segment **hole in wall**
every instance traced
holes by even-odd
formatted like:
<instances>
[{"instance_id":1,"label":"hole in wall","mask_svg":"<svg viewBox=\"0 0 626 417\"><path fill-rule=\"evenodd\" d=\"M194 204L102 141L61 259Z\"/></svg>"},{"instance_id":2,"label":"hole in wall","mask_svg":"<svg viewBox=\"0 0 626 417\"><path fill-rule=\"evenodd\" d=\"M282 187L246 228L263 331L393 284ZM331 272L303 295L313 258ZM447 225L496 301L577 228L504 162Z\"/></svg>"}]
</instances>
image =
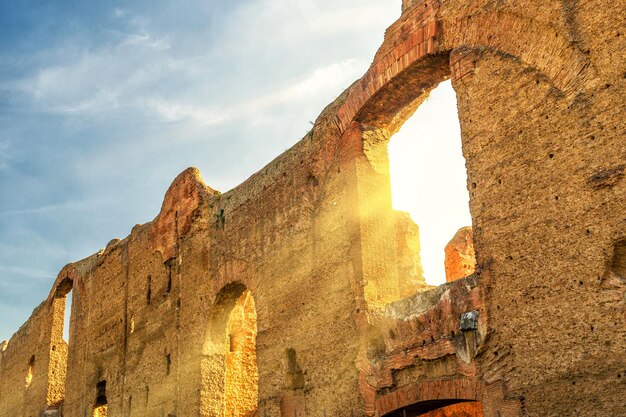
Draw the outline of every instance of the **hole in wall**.
<instances>
[{"instance_id":1,"label":"hole in wall","mask_svg":"<svg viewBox=\"0 0 626 417\"><path fill-rule=\"evenodd\" d=\"M150 305L151 301L152 289L152 279L151 275L148 275L147 280L147 284L146 297L147 305Z\"/></svg>"},{"instance_id":2,"label":"hole in wall","mask_svg":"<svg viewBox=\"0 0 626 417\"><path fill-rule=\"evenodd\" d=\"M25 385L27 389L31 384L33 380L33 376L35 363L35 357L36 356L32 355L28 362L26 374L25 379Z\"/></svg>"},{"instance_id":3,"label":"hole in wall","mask_svg":"<svg viewBox=\"0 0 626 417\"><path fill-rule=\"evenodd\" d=\"M299 390L304 389L305 383L304 373L298 362L296 350L292 348L286 349L287 365L287 377L289 386L291 390Z\"/></svg>"},{"instance_id":4,"label":"hole in wall","mask_svg":"<svg viewBox=\"0 0 626 417\"><path fill-rule=\"evenodd\" d=\"M176 258L171 258L165 262L165 265L167 269L167 280L166 284L165 293L164 295L166 296L171 292L172 288L172 279L173 271L175 264Z\"/></svg>"},{"instance_id":5,"label":"hole in wall","mask_svg":"<svg viewBox=\"0 0 626 417\"><path fill-rule=\"evenodd\" d=\"M66 296L65 305L63 325L63 338L69 345L70 333L71 311L73 292L70 290Z\"/></svg>"},{"instance_id":6,"label":"hole in wall","mask_svg":"<svg viewBox=\"0 0 626 417\"><path fill-rule=\"evenodd\" d=\"M610 263L610 271L619 279L626 282L626 239L623 239L616 242L614 246L613 256Z\"/></svg>"},{"instance_id":7,"label":"hole in wall","mask_svg":"<svg viewBox=\"0 0 626 417\"><path fill-rule=\"evenodd\" d=\"M105 380L96 383L96 396L93 413L93 417L107 417L108 413L108 404L106 392L106 388L107 384Z\"/></svg>"},{"instance_id":8,"label":"hole in wall","mask_svg":"<svg viewBox=\"0 0 626 417\"><path fill-rule=\"evenodd\" d=\"M229 347L229 352L231 352L231 353L235 351L235 341L233 333L228 335Z\"/></svg>"},{"instance_id":9,"label":"hole in wall","mask_svg":"<svg viewBox=\"0 0 626 417\"><path fill-rule=\"evenodd\" d=\"M388 144L392 198L392 202L394 209L408 212L419 227L419 249L424 278L428 284L437 285L446 282L446 273L444 249L460 229L472 224L469 208L469 194L467 188L467 174L461 147L461 138L455 93L449 80L438 85L392 138ZM454 279L469 275L472 273L458 272ZM476 183L471 183L472 188L476 188Z\"/></svg>"},{"instance_id":10,"label":"hole in wall","mask_svg":"<svg viewBox=\"0 0 626 417\"><path fill-rule=\"evenodd\" d=\"M95 405L97 406L104 405L108 403L107 400L106 390L107 384L106 380L105 380L98 382L96 385L96 396Z\"/></svg>"}]
</instances>

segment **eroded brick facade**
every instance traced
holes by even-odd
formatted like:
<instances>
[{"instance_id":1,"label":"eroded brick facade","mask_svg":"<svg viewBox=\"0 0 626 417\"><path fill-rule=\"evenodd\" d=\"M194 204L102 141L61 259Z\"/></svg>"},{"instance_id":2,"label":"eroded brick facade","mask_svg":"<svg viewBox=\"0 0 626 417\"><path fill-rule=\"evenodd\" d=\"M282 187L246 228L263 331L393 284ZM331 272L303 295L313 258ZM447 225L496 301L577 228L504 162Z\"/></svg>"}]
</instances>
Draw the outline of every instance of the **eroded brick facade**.
<instances>
[{"instance_id":1,"label":"eroded brick facade","mask_svg":"<svg viewBox=\"0 0 626 417\"><path fill-rule=\"evenodd\" d=\"M55 415L83 417L105 412L108 416L224 416L225 411L256 398L258 416L400 416L404 414L514 416L619 416L626 410L626 273L625 99L626 9L623 0L506 2L476 0L465 2L403 0L403 16L391 25L369 71L322 112L308 136L234 190L222 195L205 185L196 169L185 170L170 186L159 215L151 222L134 227L127 239L111 241L103 251L62 269L47 298L9 342L0 346L0 417ZM456 92L467 168L477 272L434 289L424 285L414 250L417 229L392 210L386 145L390 138L438 83L450 77ZM69 287L73 292L69 347L61 338L62 311ZM258 373L258 394L243 376ZM254 316L256 368L250 366ZM245 293L252 297L252 304L238 304Z\"/></svg>"}]
</instances>

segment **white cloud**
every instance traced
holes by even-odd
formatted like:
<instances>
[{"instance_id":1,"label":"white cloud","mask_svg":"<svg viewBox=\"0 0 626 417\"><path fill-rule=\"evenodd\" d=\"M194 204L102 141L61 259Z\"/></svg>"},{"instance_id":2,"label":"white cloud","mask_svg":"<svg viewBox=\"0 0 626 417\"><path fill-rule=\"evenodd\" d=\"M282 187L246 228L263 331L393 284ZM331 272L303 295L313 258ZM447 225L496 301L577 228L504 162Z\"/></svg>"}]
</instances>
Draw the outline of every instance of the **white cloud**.
<instances>
[{"instance_id":1,"label":"white cloud","mask_svg":"<svg viewBox=\"0 0 626 417\"><path fill-rule=\"evenodd\" d=\"M125 17L128 13L128 10L121 8L114 8L113 12L113 16L117 18L121 18Z\"/></svg>"},{"instance_id":2,"label":"white cloud","mask_svg":"<svg viewBox=\"0 0 626 417\"><path fill-rule=\"evenodd\" d=\"M217 104L211 105L199 105L193 103L204 100L196 98L187 102L172 100L162 97L151 97L141 101L141 107L152 110L165 122L174 122L189 121L208 126L245 118L250 115L271 110L275 106L287 103L305 100L313 100L317 97L322 96L330 99L342 91L344 87L356 77L362 69L363 64L351 59L318 68L306 76L292 81L289 84L277 87L276 91L245 99L225 107L221 107ZM219 101L211 97L205 97L206 101Z\"/></svg>"},{"instance_id":3,"label":"white cloud","mask_svg":"<svg viewBox=\"0 0 626 417\"><path fill-rule=\"evenodd\" d=\"M32 99L40 111L55 113L97 113L116 110L124 103L133 105L132 97L148 84L157 81L167 74L180 67L181 64L162 55L170 47L168 38L157 38L145 33L126 34L116 45L103 47L99 50L76 52L70 49L58 54L61 62L41 69L33 76L15 83L13 89L23 92Z\"/></svg>"},{"instance_id":4,"label":"white cloud","mask_svg":"<svg viewBox=\"0 0 626 417\"><path fill-rule=\"evenodd\" d=\"M292 81L292 83L274 92L249 99L241 102L227 109L227 114L244 116L249 114L267 110L277 105L295 101L308 100L315 100L317 97L335 93L336 94L340 93L355 76L362 67L353 59L341 62L333 63L329 65L315 69L314 71L301 79Z\"/></svg>"},{"instance_id":5,"label":"white cloud","mask_svg":"<svg viewBox=\"0 0 626 417\"><path fill-rule=\"evenodd\" d=\"M234 42L263 34L263 42L281 45L297 43L307 39L321 39L326 36L332 36L336 37L341 34L353 34L382 27L381 22L391 23L400 16L400 6L392 7L386 2L371 0L350 0L339 2L332 0L304 0L292 1L261 0L246 3L239 11L231 28L231 32L222 37L225 43ZM247 46L244 41L241 46Z\"/></svg>"},{"instance_id":6,"label":"white cloud","mask_svg":"<svg viewBox=\"0 0 626 417\"><path fill-rule=\"evenodd\" d=\"M0 217L13 216L21 216L29 214L39 214L62 213L72 211L84 211L87 209L91 209L104 201L99 198L93 198L91 199L67 201L60 203L50 204L42 206L20 209L8 210L0 212Z\"/></svg>"},{"instance_id":7,"label":"white cloud","mask_svg":"<svg viewBox=\"0 0 626 417\"><path fill-rule=\"evenodd\" d=\"M310 53L319 55L325 47L319 40L325 36L343 32L365 31L381 27L381 21L392 20L396 10L379 1L349 1L342 3L308 0L281 2L263 0L248 3L237 9L235 16L226 16L223 32L210 39L202 36L183 46L175 33L157 33L157 29L148 30L150 17L133 14L126 9L116 8L112 12L115 17L126 20L135 32L124 34L116 33L117 40L89 50L77 51L72 47L57 46L56 62L41 69L32 77L17 82L15 87L33 100L36 111L69 115L75 117L104 117L113 112L134 112L138 117L155 116L167 123L189 121L205 126L217 124L295 100L306 99L310 102L321 96L330 101L366 70L368 64L346 56L337 62L324 62L320 54L321 66L306 76L301 73L309 68L291 60L296 51L301 54L299 42L316 44L319 49ZM284 73L293 80L287 84L271 73L256 73L254 77L265 80L253 89L240 88L235 80L246 75L233 73L240 70L250 73L246 62L237 61L243 53L249 63L262 62L268 51L264 48L269 42L273 54L283 53L284 62L274 64L288 69ZM228 60L234 60L241 68L229 68ZM265 86L275 84L274 91L267 93Z\"/></svg>"},{"instance_id":8,"label":"white cloud","mask_svg":"<svg viewBox=\"0 0 626 417\"><path fill-rule=\"evenodd\" d=\"M214 107L206 106L197 106L169 101L162 98L151 98L144 101L146 108L151 110L157 114L164 122L178 122L190 120L206 126L217 124L222 122L227 118L227 114L218 110Z\"/></svg>"},{"instance_id":9,"label":"white cloud","mask_svg":"<svg viewBox=\"0 0 626 417\"><path fill-rule=\"evenodd\" d=\"M56 277L54 272L35 269L27 267L18 266L10 265L0 265L0 271L4 276L9 275L16 275L30 278L34 278L46 282L48 282ZM13 283L6 282L7 286L9 286Z\"/></svg>"}]
</instances>

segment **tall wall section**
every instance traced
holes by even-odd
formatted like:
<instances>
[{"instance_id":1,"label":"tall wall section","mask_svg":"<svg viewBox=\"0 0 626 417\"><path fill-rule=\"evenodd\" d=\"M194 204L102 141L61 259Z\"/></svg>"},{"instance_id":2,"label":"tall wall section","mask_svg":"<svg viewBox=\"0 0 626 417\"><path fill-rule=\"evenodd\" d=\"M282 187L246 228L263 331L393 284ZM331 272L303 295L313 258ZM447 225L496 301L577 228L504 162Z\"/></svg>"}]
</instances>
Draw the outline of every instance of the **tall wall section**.
<instances>
[{"instance_id":1,"label":"tall wall section","mask_svg":"<svg viewBox=\"0 0 626 417\"><path fill-rule=\"evenodd\" d=\"M486 332L478 354L475 399L483 401L485 415L622 415L626 406L624 397L626 361L622 353L626 348L624 245L626 233L626 145L624 120L626 80L625 2L595 1L580 2L404 1L402 17L390 27L369 71L351 88L345 103L340 107L336 121L346 142L360 136L372 168L361 170L356 186L361 193L383 189L379 161L384 158L386 142L439 82L451 76L457 96L480 282L485 294ZM379 208L362 219L369 229L361 238L369 241L364 259L379 259L389 238L381 220L386 210ZM376 395L381 398L400 387L404 382L397 380ZM454 368L440 378L452 378L459 373ZM364 393L374 387L367 383ZM426 372L420 378L433 377Z\"/></svg>"},{"instance_id":2,"label":"tall wall section","mask_svg":"<svg viewBox=\"0 0 626 417\"><path fill-rule=\"evenodd\" d=\"M59 383L63 384L65 375L59 375L60 379L55 381L55 375L49 375L52 349L51 338L53 312L51 306L44 302L34 310L32 315L29 319L13 336L8 343L1 346L0 361L0 416L16 416L37 417L44 408L55 400L49 397L49 390ZM64 346L60 345L57 349L64 354Z\"/></svg>"},{"instance_id":3,"label":"tall wall section","mask_svg":"<svg viewBox=\"0 0 626 417\"><path fill-rule=\"evenodd\" d=\"M219 363L226 358L226 345L212 336L222 314L224 290L236 285L245 287L254 299L257 317L256 355L259 380L259 410L270 415L326 409L328 416L359 409L358 370L354 363L362 342L357 323L366 327L367 304L354 258L360 261L358 205L349 189L353 176L353 156L360 148L341 147L332 119L336 105L328 108L305 139L237 188L223 195L204 185L196 169L187 169L173 183L165 197L161 212L153 222L136 226L125 240L112 240L103 251L85 260L67 266L60 272L46 305L54 305L59 288L71 286L73 299L63 416L84 417L106 402L108 416L217 415L225 400L215 393L224 389ZM12 415L14 395L5 389L0 396L4 416ZM39 400L31 402L35 414L58 406ZM23 379L23 371L6 367L6 374ZM397 297L398 280L389 286ZM15 336L9 343L9 347L18 343ZM29 362L26 355L18 363ZM302 375L297 383L294 374Z\"/></svg>"},{"instance_id":4,"label":"tall wall section","mask_svg":"<svg viewBox=\"0 0 626 417\"><path fill-rule=\"evenodd\" d=\"M471 49L460 59L468 71L454 83L458 96L464 151L467 160L476 246L490 308L491 338L480 358L485 381L506 380L509 396L518 397L527 415L621 415L626 408L625 379L626 320L625 308L626 276L616 279L610 274L615 253L626 236L626 183L623 178L626 161L626 141L624 121L626 82L624 27L624 2L534 2L532 6L508 6L502 13L522 16L548 28L532 47L544 49L542 54L563 54L549 37L563 37L579 53L590 76L571 74L576 68L550 69L560 79L571 77L576 88L568 91L572 84L560 84L554 78L514 56L487 49ZM501 36L521 36L515 30Z\"/></svg>"}]
</instances>

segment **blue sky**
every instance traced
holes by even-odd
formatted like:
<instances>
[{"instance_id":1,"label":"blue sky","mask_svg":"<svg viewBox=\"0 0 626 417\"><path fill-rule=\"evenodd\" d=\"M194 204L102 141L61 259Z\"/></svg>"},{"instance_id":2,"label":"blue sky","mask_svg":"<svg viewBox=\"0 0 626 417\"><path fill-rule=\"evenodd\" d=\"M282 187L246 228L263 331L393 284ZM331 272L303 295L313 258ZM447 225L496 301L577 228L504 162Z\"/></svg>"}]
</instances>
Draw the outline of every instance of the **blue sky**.
<instances>
[{"instance_id":1,"label":"blue sky","mask_svg":"<svg viewBox=\"0 0 626 417\"><path fill-rule=\"evenodd\" d=\"M308 130L320 111L366 70L383 38L384 31L400 14L400 0L337 0L155 1L0 1L0 244L0 340L9 338L46 296L58 271L67 263L84 258L105 246L114 237L125 237L135 224L150 221L158 213L164 193L174 177L188 166L199 167L207 184L223 192L231 189L299 140Z\"/></svg>"}]
</instances>

